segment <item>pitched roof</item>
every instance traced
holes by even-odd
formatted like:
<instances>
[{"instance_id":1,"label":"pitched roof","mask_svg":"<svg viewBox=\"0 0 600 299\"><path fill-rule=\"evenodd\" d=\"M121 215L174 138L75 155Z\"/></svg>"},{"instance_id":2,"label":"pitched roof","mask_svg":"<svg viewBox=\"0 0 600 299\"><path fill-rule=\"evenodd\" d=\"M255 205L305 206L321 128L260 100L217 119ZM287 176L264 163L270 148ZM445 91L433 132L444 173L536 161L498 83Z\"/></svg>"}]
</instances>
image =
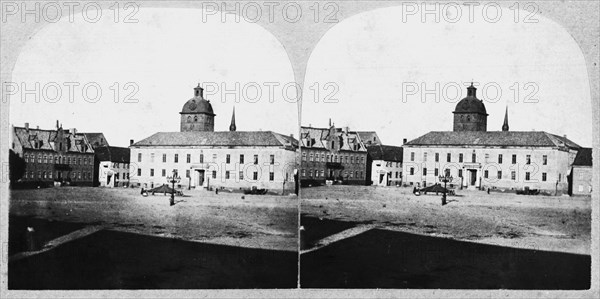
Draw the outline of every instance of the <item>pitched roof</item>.
<instances>
[{"instance_id":1,"label":"pitched roof","mask_svg":"<svg viewBox=\"0 0 600 299\"><path fill-rule=\"evenodd\" d=\"M373 145L367 147L369 157L373 160L380 160L398 162L403 162L403 147L384 145Z\"/></svg>"},{"instance_id":2,"label":"pitched roof","mask_svg":"<svg viewBox=\"0 0 600 299\"><path fill-rule=\"evenodd\" d=\"M381 145L381 141L375 131L357 131L356 133L360 136L361 140L366 144Z\"/></svg>"},{"instance_id":3,"label":"pitched roof","mask_svg":"<svg viewBox=\"0 0 600 299\"><path fill-rule=\"evenodd\" d=\"M130 150L129 148L109 146L103 146L95 148L96 157L100 161L106 161L126 163L130 163Z\"/></svg>"},{"instance_id":4,"label":"pitched roof","mask_svg":"<svg viewBox=\"0 0 600 299\"><path fill-rule=\"evenodd\" d=\"M527 131L523 132L513 131L432 131L405 144L407 145L424 146L498 146L547 147L566 147L576 149L581 147L565 137L562 137L542 131Z\"/></svg>"},{"instance_id":5,"label":"pitched roof","mask_svg":"<svg viewBox=\"0 0 600 299\"><path fill-rule=\"evenodd\" d=\"M298 142L292 137L269 131L221 131L219 132L158 132L148 137L133 144L132 147L141 146L276 146L297 147Z\"/></svg>"},{"instance_id":6,"label":"pitched roof","mask_svg":"<svg viewBox=\"0 0 600 299\"><path fill-rule=\"evenodd\" d=\"M581 148L577 153L573 163L573 166L592 166L592 148Z\"/></svg>"},{"instance_id":7,"label":"pitched roof","mask_svg":"<svg viewBox=\"0 0 600 299\"><path fill-rule=\"evenodd\" d=\"M20 127L14 127L13 135L19 142L24 149L35 149L57 151L57 142L58 130L52 130L36 129ZM63 130L67 140L65 146L69 147L65 151L70 152L92 153L94 152L92 147L85 135L81 133L73 133L67 130ZM36 140L38 146L36 148Z\"/></svg>"},{"instance_id":8,"label":"pitched roof","mask_svg":"<svg viewBox=\"0 0 600 299\"><path fill-rule=\"evenodd\" d=\"M84 133L82 132L87 138L89 142L93 147L102 146L109 146L109 144L105 137L102 133Z\"/></svg>"},{"instance_id":9,"label":"pitched roof","mask_svg":"<svg viewBox=\"0 0 600 299\"><path fill-rule=\"evenodd\" d=\"M304 147L327 149L327 141L334 136L342 139L342 141L338 143L342 147L338 150L357 151L366 151L366 146L363 142L362 139L358 133L354 131L349 131L345 132L342 128L322 128L306 127L302 126L301 129L300 144ZM354 150L354 145L357 145L358 150Z\"/></svg>"}]
</instances>

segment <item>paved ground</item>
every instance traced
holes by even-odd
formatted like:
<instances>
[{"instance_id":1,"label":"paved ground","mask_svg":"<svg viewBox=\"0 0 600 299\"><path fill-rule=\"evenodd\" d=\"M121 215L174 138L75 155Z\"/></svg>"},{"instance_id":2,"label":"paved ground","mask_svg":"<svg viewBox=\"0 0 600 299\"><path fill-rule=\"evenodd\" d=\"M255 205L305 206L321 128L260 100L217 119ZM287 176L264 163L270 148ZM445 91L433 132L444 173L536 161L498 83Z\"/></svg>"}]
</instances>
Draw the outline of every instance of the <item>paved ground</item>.
<instances>
[{"instance_id":1,"label":"paved ground","mask_svg":"<svg viewBox=\"0 0 600 299\"><path fill-rule=\"evenodd\" d=\"M528 196L461 190L456 197L449 197L449 205L441 206L440 196L430 195L414 196L409 188L346 186L303 188L301 211L301 286L307 288L408 288L567 289L589 289L590 275L591 207L589 198Z\"/></svg>"}]
</instances>

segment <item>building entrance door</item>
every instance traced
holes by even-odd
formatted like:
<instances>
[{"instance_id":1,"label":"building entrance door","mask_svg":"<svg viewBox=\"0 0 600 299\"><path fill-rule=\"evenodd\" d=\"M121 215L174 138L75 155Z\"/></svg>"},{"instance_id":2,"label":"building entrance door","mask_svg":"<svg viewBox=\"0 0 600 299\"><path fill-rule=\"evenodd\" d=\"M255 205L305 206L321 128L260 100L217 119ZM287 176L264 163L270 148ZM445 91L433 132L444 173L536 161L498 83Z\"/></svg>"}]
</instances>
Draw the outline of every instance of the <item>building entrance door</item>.
<instances>
[{"instance_id":1,"label":"building entrance door","mask_svg":"<svg viewBox=\"0 0 600 299\"><path fill-rule=\"evenodd\" d=\"M197 187L202 187L204 185L205 175L205 170L198 170L197 173L198 171Z\"/></svg>"},{"instance_id":2,"label":"building entrance door","mask_svg":"<svg viewBox=\"0 0 600 299\"><path fill-rule=\"evenodd\" d=\"M477 171L473 169L471 169L470 171L469 169L470 175L470 184L471 186L475 186L476 185L477 175Z\"/></svg>"}]
</instances>

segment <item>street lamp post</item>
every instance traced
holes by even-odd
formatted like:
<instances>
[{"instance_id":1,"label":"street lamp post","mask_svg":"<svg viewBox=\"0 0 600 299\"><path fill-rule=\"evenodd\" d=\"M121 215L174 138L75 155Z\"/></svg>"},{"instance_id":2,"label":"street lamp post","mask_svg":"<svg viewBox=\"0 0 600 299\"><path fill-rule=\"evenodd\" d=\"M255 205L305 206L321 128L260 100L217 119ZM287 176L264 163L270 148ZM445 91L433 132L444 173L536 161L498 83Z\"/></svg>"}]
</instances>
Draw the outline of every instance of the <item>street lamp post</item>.
<instances>
[{"instance_id":1,"label":"street lamp post","mask_svg":"<svg viewBox=\"0 0 600 299\"><path fill-rule=\"evenodd\" d=\"M172 184L172 188L170 200L170 206L172 206L174 205L175 195L175 183L179 183L181 180L181 179L178 175L176 170L173 170L173 175L167 177L167 182L168 182Z\"/></svg>"},{"instance_id":2,"label":"street lamp post","mask_svg":"<svg viewBox=\"0 0 600 299\"><path fill-rule=\"evenodd\" d=\"M453 177L447 173L443 177L441 174L438 178L440 182L444 182L444 188L442 198L442 205L446 205L447 204L446 197L447 190L446 187L447 182L451 182L453 181Z\"/></svg>"}]
</instances>

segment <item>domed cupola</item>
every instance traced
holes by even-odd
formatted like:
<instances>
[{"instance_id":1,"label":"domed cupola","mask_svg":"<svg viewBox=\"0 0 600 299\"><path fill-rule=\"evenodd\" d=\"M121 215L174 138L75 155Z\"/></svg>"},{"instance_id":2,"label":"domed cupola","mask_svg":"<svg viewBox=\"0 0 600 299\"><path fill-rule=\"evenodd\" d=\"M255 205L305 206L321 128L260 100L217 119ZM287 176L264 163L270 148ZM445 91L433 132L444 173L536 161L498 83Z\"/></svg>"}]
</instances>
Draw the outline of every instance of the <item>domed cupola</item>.
<instances>
[{"instance_id":1,"label":"domed cupola","mask_svg":"<svg viewBox=\"0 0 600 299\"><path fill-rule=\"evenodd\" d=\"M190 99L184 104L181 113L181 124L180 131L184 132L187 131L214 131L214 117L215 115L211 103L203 98L203 89L198 83L198 86L194 88L194 97Z\"/></svg>"},{"instance_id":2,"label":"domed cupola","mask_svg":"<svg viewBox=\"0 0 600 299\"><path fill-rule=\"evenodd\" d=\"M471 82L471 84L467 89L467 97L463 98L456 106L455 111L453 111L454 117L454 124L453 131L487 131L487 117L488 115L484 104L482 100L477 99L476 94L476 89Z\"/></svg>"}]
</instances>

